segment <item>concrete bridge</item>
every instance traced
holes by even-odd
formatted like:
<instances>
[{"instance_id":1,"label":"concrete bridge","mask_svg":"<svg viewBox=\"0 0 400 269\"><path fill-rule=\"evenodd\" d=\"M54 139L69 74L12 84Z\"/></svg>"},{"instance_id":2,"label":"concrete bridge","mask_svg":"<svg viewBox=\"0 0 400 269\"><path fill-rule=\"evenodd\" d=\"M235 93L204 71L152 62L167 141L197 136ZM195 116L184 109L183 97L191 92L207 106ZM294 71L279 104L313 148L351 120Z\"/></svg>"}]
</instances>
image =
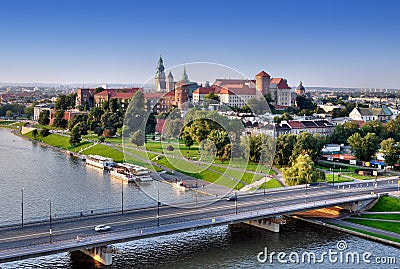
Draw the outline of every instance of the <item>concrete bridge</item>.
<instances>
[{"instance_id":1,"label":"concrete bridge","mask_svg":"<svg viewBox=\"0 0 400 269\"><path fill-rule=\"evenodd\" d=\"M267 193L256 193L237 196L236 200L232 201L222 198L211 203L202 201L195 203L188 203L171 206L163 205L151 207L125 210L123 214L119 212L73 219L61 219L30 224L26 222L24 226L14 226L0 227L0 263L13 261L69 251L79 250L106 265L112 263L112 254L114 250L109 244L118 243L163 235L238 223L246 223L276 232L279 231L279 216L315 209L329 207L338 205L353 211L357 211L375 199L381 194L397 190L397 180L379 181L378 185L370 183L349 183L338 186L325 185L312 187L306 185L265 191ZM94 225L105 224L111 226L111 231L99 233L94 231Z\"/></svg>"}]
</instances>

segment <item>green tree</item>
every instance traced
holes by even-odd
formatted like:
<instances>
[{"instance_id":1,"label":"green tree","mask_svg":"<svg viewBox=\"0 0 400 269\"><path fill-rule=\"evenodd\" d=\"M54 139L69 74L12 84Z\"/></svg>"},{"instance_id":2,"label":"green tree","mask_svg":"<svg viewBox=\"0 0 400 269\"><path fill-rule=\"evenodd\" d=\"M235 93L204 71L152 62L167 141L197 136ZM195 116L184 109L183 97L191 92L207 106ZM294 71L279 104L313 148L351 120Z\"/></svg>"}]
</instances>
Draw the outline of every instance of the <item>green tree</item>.
<instances>
[{"instance_id":1,"label":"green tree","mask_svg":"<svg viewBox=\"0 0 400 269\"><path fill-rule=\"evenodd\" d=\"M391 166L393 166L398 161L400 153L400 143L395 141L393 138L389 138L387 139L382 141L381 144L381 150L379 150L383 153L385 160L385 164Z\"/></svg>"},{"instance_id":2,"label":"green tree","mask_svg":"<svg viewBox=\"0 0 400 269\"><path fill-rule=\"evenodd\" d=\"M50 111L46 109L47 110L42 110L39 115L38 123L42 125L48 125L50 121Z\"/></svg>"},{"instance_id":3,"label":"green tree","mask_svg":"<svg viewBox=\"0 0 400 269\"><path fill-rule=\"evenodd\" d=\"M6 113L6 117L11 118L13 116L13 112L11 110L7 110Z\"/></svg>"},{"instance_id":4,"label":"green tree","mask_svg":"<svg viewBox=\"0 0 400 269\"><path fill-rule=\"evenodd\" d=\"M208 139L212 141L213 141L216 151L216 156L219 158L221 158L224 153L224 148L230 141L227 132L220 130L212 130L208 136Z\"/></svg>"},{"instance_id":5,"label":"green tree","mask_svg":"<svg viewBox=\"0 0 400 269\"><path fill-rule=\"evenodd\" d=\"M307 154L300 154L296 159L292 166L289 168L282 168L282 174L285 180L285 183L290 186L302 184L308 184L313 182L317 182L319 180L325 180L325 174L317 169L314 164L311 157Z\"/></svg>"},{"instance_id":6,"label":"green tree","mask_svg":"<svg viewBox=\"0 0 400 269\"><path fill-rule=\"evenodd\" d=\"M146 134L151 134L155 133L156 129L157 121L153 112L151 112L146 122Z\"/></svg>"},{"instance_id":7,"label":"green tree","mask_svg":"<svg viewBox=\"0 0 400 269\"><path fill-rule=\"evenodd\" d=\"M33 103L32 105L24 108L24 113L27 118L30 119L33 117L34 113L34 106L35 106Z\"/></svg>"},{"instance_id":8,"label":"green tree","mask_svg":"<svg viewBox=\"0 0 400 269\"><path fill-rule=\"evenodd\" d=\"M35 128L32 132L32 135L35 139L38 135L38 130L36 129Z\"/></svg>"},{"instance_id":9,"label":"green tree","mask_svg":"<svg viewBox=\"0 0 400 269\"><path fill-rule=\"evenodd\" d=\"M255 98L252 98L247 101L247 105L251 110L254 114L259 115L264 114L269 111L269 108L267 102L264 101L266 100L263 100Z\"/></svg>"},{"instance_id":10,"label":"green tree","mask_svg":"<svg viewBox=\"0 0 400 269\"><path fill-rule=\"evenodd\" d=\"M373 156L378 148L379 144L379 140L377 136L373 133L369 133L363 137L358 133L354 134L348 138L348 143L351 147L354 154L359 160L364 161L370 161L372 156Z\"/></svg>"},{"instance_id":11,"label":"green tree","mask_svg":"<svg viewBox=\"0 0 400 269\"><path fill-rule=\"evenodd\" d=\"M53 126L61 128L65 128L66 127L68 122L64 119L64 110L56 110L53 123Z\"/></svg>"},{"instance_id":12,"label":"green tree","mask_svg":"<svg viewBox=\"0 0 400 269\"><path fill-rule=\"evenodd\" d=\"M40 130L40 136L45 137L51 134L50 133L50 132L48 128L42 128L44 129Z\"/></svg>"},{"instance_id":13,"label":"green tree","mask_svg":"<svg viewBox=\"0 0 400 269\"><path fill-rule=\"evenodd\" d=\"M293 149L292 153L290 157L290 163L294 163L299 155L303 154L307 154L312 158L313 162L317 162L320 156L321 152L322 149L325 144L325 138L317 134L313 135L309 133L305 132L301 133L296 136L296 142L293 148Z\"/></svg>"},{"instance_id":14,"label":"green tree","mask_svg":"<svg viewBox=\"0 0 400 269\"><path fill-rule=\"evenodd\" d=\"M182 135L183 141L186 147L190 148L194 143L193 139L191 138L190 134L189 134L186 132Z\"/></svg>"},{"instance_id":15,"label":"green tree","mask_svg":"<svg viewBox=\"0 0 400 269\"><path fill-rule=\"evenodd\" d=\"M76 146L80 143L82 139L81 136L80 123L77 123L72 129L70 133L70 137L69 141L70 145L75 146Z\"/></svg>"},{"instance_id":16,"label":"green tree","mask_svg":"<svg viewBox=\"0 0 400 269\"><path fill-rule=\"evenodd\" d=\"M145 133L140 129L132 133L131 137L130 142L136 145L137 146L143 146L145 142Z\"/></svg>"},{"instance_id":17,"label":"green tree","mask_svg":"<svg viewBox=\"0 0 400 269\"><path fill-rule=\"evenodd\" d=\"M289 165L290 159L290 157L294 148L294 146L296 142L296 137L295 135L287 134L283 134L285 135L281 135L277 138L276 147L274 160L274 164L281 167Z\"/></svg>"}]
</instances>

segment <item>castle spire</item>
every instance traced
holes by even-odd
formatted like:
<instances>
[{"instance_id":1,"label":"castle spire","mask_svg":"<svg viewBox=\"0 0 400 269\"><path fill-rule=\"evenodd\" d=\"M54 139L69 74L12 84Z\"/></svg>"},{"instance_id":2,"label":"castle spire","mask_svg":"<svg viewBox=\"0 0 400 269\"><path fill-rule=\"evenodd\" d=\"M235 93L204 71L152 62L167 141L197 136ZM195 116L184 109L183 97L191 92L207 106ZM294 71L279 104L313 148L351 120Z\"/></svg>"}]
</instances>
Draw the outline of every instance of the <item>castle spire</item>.
<instances>
[{"instance_id":1,"label":"castle spire","mask_svg":"<svg viewBox=\"0 0 400 269\"><path fill-rule=\"evenodd\" d=\"M186 66L184 66L184 70L182 76L182 81L186 82L190 82L190 81L187 74L186 70Z\"/></svg>"},{"instance_id":2,"label":"castle spire","mask_svg":"<svg viewBox=\"0 0 400 269\"><path fill-rule=\"evenodd\" d=\"M163 64L163 60L161 56L160 54L160 56L156 70L156 79L158 76L158 78L162 77L166 78L165 77L164 69L165 69Z\"/></svg>"}]
</instances>

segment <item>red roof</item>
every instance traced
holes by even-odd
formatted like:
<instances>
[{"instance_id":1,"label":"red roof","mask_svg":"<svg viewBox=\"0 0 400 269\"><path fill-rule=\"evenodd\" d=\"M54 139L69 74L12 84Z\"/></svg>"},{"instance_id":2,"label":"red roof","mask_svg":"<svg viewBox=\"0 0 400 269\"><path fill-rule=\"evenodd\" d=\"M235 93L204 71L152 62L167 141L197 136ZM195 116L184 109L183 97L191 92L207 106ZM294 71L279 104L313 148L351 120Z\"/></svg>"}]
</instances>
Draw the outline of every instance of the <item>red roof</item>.
<instances>
[{"instance_id":1,"label":"red roof","mask_svg":"<svg viewBox=\"0 0 400 269\"><path fill-rule=\"evenodd\" d=\"M259 72L256 76L257 77L259 76L264 77L269 77L271 76L264 71Z\"/></svg>"},{"instance_id":2,"label":"red roof","mask_svg":"<svg viewBox=\"0 0 400 269\"><path fill-rule=\"evenodd\" d=\"M215 91L215 88L213 87L199 87L192 93L195 94L208 94Z\"/></svg>"},{"instance_id":3,"label":"red roof","mask_svg":"<svg viewBox=\"0 0 400 269\"><path fill-rule=\"evenodd\" d=\"M145 100L146 99L159 99L166 93L156 92L154 93L144 93Z\"/></svg>"},{"instance_id":4,"label":"red roof","mask_svg":"<svg viewBox=\"0 0 400 269\"><path fill-rule=\"evenodd\" d=\"M291 89L291 87L289 87L286 81L282 78L272 78L270 83L272 84L276 84L277 86L277 88L282 89Z\"/></svg>"},{"instance_id":5,"label":"red roof","mask_svg":"<svg viewBox=\"0 0 400 269\"><path fill-rule=\"evenodd\" d=\"M291 128L305 128L305 127L302 122L298 121L288 121L287 125L288 124Z\"/></svg>"},{"instance_id":6,"label":"red roof","mask_svg":"<svg viewBox=\"0 0 400 269\"><path fill-rule=\"evenodd\" d=\"M118 98L123 99L132 98L135 93L142 88L129 88L125 89L110 89L104 90L94 95L97 96L102 96L107 97L105 96L110 96L110 98Z\"/></svg>"}]
</instances>

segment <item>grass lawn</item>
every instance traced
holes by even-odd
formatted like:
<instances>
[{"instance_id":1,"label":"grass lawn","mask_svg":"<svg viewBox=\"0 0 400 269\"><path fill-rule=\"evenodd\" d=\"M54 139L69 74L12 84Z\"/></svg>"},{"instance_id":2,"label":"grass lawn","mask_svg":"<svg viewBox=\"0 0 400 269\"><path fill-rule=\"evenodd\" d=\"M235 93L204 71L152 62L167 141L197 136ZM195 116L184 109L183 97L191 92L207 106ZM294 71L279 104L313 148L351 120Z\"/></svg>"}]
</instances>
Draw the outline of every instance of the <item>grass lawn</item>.
<instances>
[{"instance_id":1,"label":"grass lawn","mask_svg":"<svg viewBox=\"0 0 400 269\"><path fill-rule=\"evenodd\" d=\"M123 162L124 160L124 154L116 149L114 149L105 145L99 144L97 144L83 151L82 150L82 154L89 155L100 155L106 157L112 158L114 161L119 162Z\"/></svg>"},{"instance_id":2,"label":"grass lawn","mask_svg":"<svg viewBox=\"0 0 400 269\"><path fill-rule=\"evenodd\" d=\"M380 238L385 239L391 241L400 243L400 239L394 238L387 236L373 233L357 229L343 225L335 224L333 225L335 226L350 230L364 234Z\"/></svg>"},{"instance_id":3,"label":"grass lawn","mask_svg":"<svg viewBox=\"0 0 400 269\"><path fill-rule=\"evenodd\" d=\"M398 214L360 214L362 215L358 216L357 217L369 219L376 219L393 220L400 220L400 215Z\"/></svg>"},{"instance_id":4,"label":"grass lawn","mask_svg":"<svg viewBox=\"0 0 400 269\"><path fill-rule=\"evenodd\" d=\"M124 147L120 146L116 146L116 148L120 149L132 154L140 157L146 159L150 160L154 158L159 155L152 153L147 153L143 151L138 150L131 148Z\"/></svg>"},{"instance_id":5,"label":"grass lawn","mask_svg":"<svg viewBox=\"0 0 400 269\"><path fill-rule=\"evenodd\" d=\"M369 211L374 212L387 212L400 211L400 199L388 196L381 196L379 200ZM399 225L400 227L400 224L398 224Z\"/></svg>"},{"instance_id":6,"label":"grass lawn","mask_svg":"<svg viewBox=\"0 0 400 269\"><path fill-rule=\"evenodd\" d=\"M77 146L71 146L69 143L69 137L63 136L56 134L51 134L45 137L43 137L39 135L35 138L34 139L31 132L28 133L23 136L25 136L29 138L41 141L49 145L57 147L63 149L71 151L76 152L93 144L93 143L87 141L83 141Z\"/></svg>"},{"instance_id":7,"label":"grass lawn","mask_svg":"<svg viewBox=\"0 0 400 269\"><path fill-rule=\"evenodd\" d=\"M353 180L348 178L340 177L340 178L336 175L335 174L334 182L338 183L343 182L352 182ZM332 183L333 181L333 174L325 174L326 182Z\"/></svg>"},{"instance_id":8,"label":"grass lawn","mask_svg":"<svg viewBox=\"0 0 400 269\"><path fill-rule=\"evenodd\" d=\"M349 218L344 220L346 221L367 226L384 230L394 232L400 234L400 224L397 222L376 221L372 220L364 219L366 220L354 219Z\"/></svg>"},{"instance_id":9,"label":"grass lawn","mask_svg":"<svg viewBox=\"0 0 400 269\"><path fill-rule=\"evenodd\" d=\"M353 172L358 168L351 166L349 166L342 164L335 163L335 166L334 163L327 163L317 162L319 163L315 166L318 168L325 170L330 170L330 168L334 169L335 172L341 172L346 171Z\"/></svg>"},{"instance_id":10,"label":"grass lawn","mask_svg":"<svg viewBox=\"0 0 400 269\"><path fill-rule=\"evenodd\" d=\"M238 181L240 180L249 184L255 181L259 180L264 177L261 175L256 175L249 173L244 173L243 171L239 171L227 169L221 167L215 166L211 165L213 166L210 166L211 169L217 171L226 175L229 177L232 177Z\"/></svg>"},{"instance_id":11,"label":"grass lawn","mask_svg":"<svg viewBox=\"0 0 400 269\"><path fill-rule=\"evenodd\" d=\"M260 189L262 189L267 188L265 189L274 188L278 188L282 187L281 183L277 180L276 179L272 179L266 182L267 183L262 183L262 186L261 184Z\"/></svg>"}]
</instances>

